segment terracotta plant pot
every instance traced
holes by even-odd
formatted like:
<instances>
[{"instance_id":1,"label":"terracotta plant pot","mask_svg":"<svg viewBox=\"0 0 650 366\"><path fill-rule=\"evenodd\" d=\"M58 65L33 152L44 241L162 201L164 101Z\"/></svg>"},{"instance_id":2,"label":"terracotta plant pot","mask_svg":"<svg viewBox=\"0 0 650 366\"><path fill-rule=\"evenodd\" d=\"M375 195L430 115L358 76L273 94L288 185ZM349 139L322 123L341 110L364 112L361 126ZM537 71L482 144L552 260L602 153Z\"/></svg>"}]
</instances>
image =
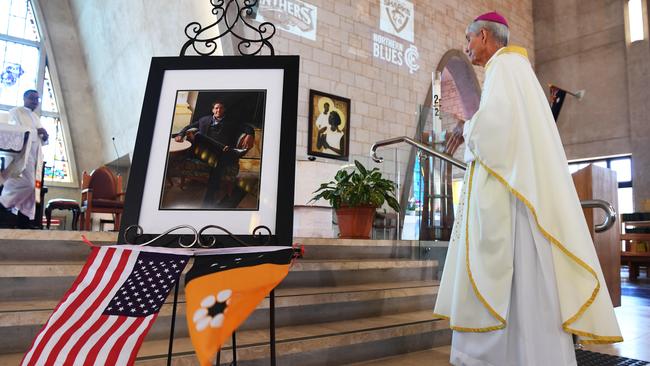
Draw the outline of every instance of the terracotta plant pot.
<instances>
[{"instance_id":1,"label":"terracotta plant pot","mask_svg":"<svg viewBox=\"0 0 650 366\"><path fill-rule=\"evenodd\" d=\"M336 212L338 219L338 224L340 232L340 238L365 239L369 239L375 213L375 207L363 206L359 207L342 207L336 210Z\"/></svg>"}]
</instances>

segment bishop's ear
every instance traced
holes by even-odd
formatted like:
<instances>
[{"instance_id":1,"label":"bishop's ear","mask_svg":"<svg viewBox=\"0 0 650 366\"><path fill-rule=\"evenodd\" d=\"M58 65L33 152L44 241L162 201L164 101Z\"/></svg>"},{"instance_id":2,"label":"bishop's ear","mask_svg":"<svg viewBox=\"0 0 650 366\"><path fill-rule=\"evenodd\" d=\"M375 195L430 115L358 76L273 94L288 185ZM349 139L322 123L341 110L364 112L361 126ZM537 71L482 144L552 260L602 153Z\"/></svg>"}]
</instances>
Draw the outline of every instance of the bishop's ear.
<instances>
[{"instance_id":1,"label":"bishop's ear","mask_svg":"<svg viewBox=\"0 0 650 366\"><path fill-rule=\"evenodd\" d=\"M481 28L479 32L479 36L481 37L481 42L485 44L487 42L488 38L488 32L485 28Z\"/></svg>"}]
</instances>

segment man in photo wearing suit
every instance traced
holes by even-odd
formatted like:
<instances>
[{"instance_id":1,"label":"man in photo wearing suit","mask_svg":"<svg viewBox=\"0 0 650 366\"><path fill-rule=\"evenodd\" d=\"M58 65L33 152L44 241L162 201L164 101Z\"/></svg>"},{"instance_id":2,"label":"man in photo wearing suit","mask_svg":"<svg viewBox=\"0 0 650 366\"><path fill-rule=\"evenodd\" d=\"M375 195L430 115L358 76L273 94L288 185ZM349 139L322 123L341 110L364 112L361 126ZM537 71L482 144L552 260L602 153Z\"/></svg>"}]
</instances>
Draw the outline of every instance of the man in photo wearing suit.
<instances>
[{"instance_id":1,"label":"man in photo wearing suit","mask_svg":"<svg viewBox=\"0 0 650 366\"><path fill-rule=\"evenodd\" d=\"M232 193L239 170L239 160L242 150L246 151L254 145L254 131L250 126L229 119L225 116L226 108L222 100L216 100L212 105L212 115L204 116L185 127L176 135L175 140L180 143L187 137L192 141L191 129L198 129L197 133L207 136L218 144L222 149L218 164L210 172L203 204L204 207L215 207L229 197Z\"/></svg>"}]
</instances>

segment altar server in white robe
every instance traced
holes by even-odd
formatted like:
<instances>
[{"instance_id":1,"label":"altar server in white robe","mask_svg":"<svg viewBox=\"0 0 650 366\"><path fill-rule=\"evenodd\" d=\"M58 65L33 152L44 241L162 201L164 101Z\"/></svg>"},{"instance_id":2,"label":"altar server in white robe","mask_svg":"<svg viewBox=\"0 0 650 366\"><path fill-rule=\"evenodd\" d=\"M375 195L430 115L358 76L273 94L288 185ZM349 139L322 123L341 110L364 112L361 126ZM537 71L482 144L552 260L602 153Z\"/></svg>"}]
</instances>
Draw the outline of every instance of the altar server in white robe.
<instances>
[{"instance_id":1,"label":"altar server in white robe","mask_svg":"<svg viewBox=\"0 0 650 366\"><path fill-rule=\"evenodd\" d=\"M39 190L42 184L40 174L43 162L42 144L46 144L49 136L46 130L42 125L39 117L34 111L40 103L40 97L37 90L27 90L23 96L24 106L10 109L10 124L15 124L30 128L30 143L26 145L30 150L26 155L26 161L25 168L19 176L9 178L5 181L0 200L0 204L6 208L11 209L13 213L24 219L34 220L35 214L35 205L40 198ZM20 227L28 224L19 219Z\"/></svg>"},{"instance_id":2,"label":"altar server in white robe","mask_svg":"<svg viewBox=\"0 0 650 366\"><path fill-rule=\"evenodd\" d=\"M479 109L469 121L459 123L448 143L448 152L453 153L461 142L466 142L465 160L468 164L456 218L434 311L436 316L448 319L452 330L451 363L455 365L527 366L544 365L576 365L571 334L578 335L582 343L610 343L623 341L598 260L568 168L565 153L546 98L523 48L508 45L509 30L506 19L494 11L480 16L468 26L466 52L474 65L485 67L485 79Z\"/></svg>"}]
</instances>

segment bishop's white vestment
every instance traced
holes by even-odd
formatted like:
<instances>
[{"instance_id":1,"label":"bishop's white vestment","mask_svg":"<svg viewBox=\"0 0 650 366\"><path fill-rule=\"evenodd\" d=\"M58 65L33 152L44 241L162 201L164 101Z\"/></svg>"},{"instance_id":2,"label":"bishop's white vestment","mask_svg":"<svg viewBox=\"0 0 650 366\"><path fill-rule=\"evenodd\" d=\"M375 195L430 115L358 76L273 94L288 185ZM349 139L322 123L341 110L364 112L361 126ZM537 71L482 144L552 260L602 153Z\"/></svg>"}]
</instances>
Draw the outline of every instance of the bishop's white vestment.
<instances>
[{"instance_id":1,"label":"bishop's white vestment","mask_svg":"<svg viewBox=\"0 0 650 366\"><path fill-rule=\"evenodd\" d=\"M24 148L28 150L25 156L26 162L22 171L18 176L9 178L3 181L4 188L0 197L0 203L5 207L12 210L16 215L19 211L31 220L35 218L35 205L40 199L41 175L43 160L43 155L41 147L42 143L37 130L42 127L39 117L31 110L25 107L17 107L10 110L10 124L15 124L30 128L30 138Z\"/></svg>"},{"instance_id":2,"label":"bishop's white vestment","mask_svg":"<svg viewBox=\"0 0 650 366\"><path fill-rule=\"evenodd\" d=\"M502 47L486 64L486 75L479 109L464 127L467 168L460 200L434 312L437 316L448 319L453 333L451 360L456 365L486 365L490 366L523 365L575 365L571 334L579 335L582 343L610 343L623 341L598 260L569 171L563 147L547 100L522 47Z\"/></svg>"}]
</instances>

